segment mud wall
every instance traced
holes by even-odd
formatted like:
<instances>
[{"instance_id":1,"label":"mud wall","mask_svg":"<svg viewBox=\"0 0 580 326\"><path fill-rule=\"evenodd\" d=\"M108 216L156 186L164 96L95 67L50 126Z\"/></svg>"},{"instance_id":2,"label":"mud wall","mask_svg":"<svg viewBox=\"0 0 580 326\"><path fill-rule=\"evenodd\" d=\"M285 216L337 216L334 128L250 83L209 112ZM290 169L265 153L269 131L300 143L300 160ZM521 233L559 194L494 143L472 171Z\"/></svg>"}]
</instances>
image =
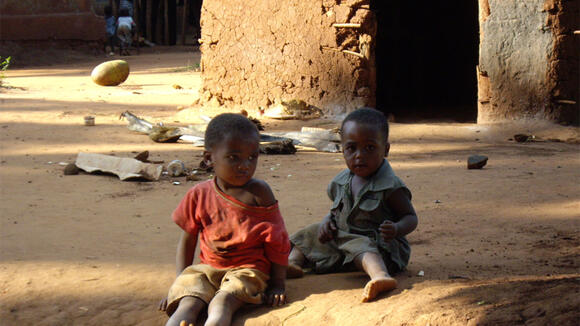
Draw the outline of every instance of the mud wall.
<instances>
[{"instance_id":1,"label":"mud wall","mask_svg":"<svg viewBox=\"0 0 580 326\"><path fill-rule=\"evenodd\" d=\"M578 101L578 59L579 39L573 35L574 29L578 29L578 2L562 0L479 0L480 8L480 51L478 71L478 122L493 122L509 120L539 119L578 124Z\"/></svg>"},{"instance_id":2,"label":"mud wall","mask_svg":"<svg viewBox=\"0 0 580 326\"><path fill-rule=\"evenodd\" d=\"M249 0L204 0L201 15L202 88L200 92L200 103L207 105L252 109L265 108L293 99L303 100L331 114L336 114L362 106L374 104L375 84L374 59L371 47L376 30L376 25L369 7L369 0L361 1L320 0L316 1ZM361 24L341 27L335 23Z\"/></svg>"},{"instance_id":3,"label":"mud wall","mask_svg":"<svg viewBox=\"0 0 580 326\"><path fill-rule=\"evenodd\" d=\"M88 41L102 39L104 35L104 19L94 14L91 0L1 0L0 5L0 40L7 41L46 40L83 40Z\"/></svg>"},{"instance_id":4,"label":"mud wall","mask_svg":"<svg viewBox=\"0 0 580 326\"><path fill-rule=\"evenodd\" d=\"M543 8L548 12L548 16L546 25L551 29L554 41L554 46L549 60L547 81L548 87L550 91L551 107L554 115L548 115L557 121L579 125L580 121L580 34L574 34L574 31L580 30L580 2L567 0L547 0Z\"/></svg>"}]
</instances>

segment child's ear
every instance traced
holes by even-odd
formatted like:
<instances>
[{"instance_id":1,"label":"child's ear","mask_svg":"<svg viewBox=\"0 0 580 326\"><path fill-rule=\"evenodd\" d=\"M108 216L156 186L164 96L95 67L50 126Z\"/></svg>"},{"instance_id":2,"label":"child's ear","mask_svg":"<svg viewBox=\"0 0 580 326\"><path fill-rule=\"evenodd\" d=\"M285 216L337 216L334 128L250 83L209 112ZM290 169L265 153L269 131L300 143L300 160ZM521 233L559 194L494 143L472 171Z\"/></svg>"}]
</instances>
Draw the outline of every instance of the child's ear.
<instances>
[{"instance_id":1,"label":"child's ear","mask_svg":"<svg viewBox=\"0 0 580 326\"><path fill-rule=\"evenodd\" d=\"M390 149L390 144L388 141L385 145L385 152L384 157L387 157Z\"/></svg>"},{"instance_id":2,"label":"child's ear","mask_svg":"<svg viewBox=\"0 0 580 326\"><path fill-rule=\"evenodd\" d=\"M203 154L203 159L204 163L208 166L212 166L212 155L210 151L204 151Z\"/></svg>"}]
</instances>

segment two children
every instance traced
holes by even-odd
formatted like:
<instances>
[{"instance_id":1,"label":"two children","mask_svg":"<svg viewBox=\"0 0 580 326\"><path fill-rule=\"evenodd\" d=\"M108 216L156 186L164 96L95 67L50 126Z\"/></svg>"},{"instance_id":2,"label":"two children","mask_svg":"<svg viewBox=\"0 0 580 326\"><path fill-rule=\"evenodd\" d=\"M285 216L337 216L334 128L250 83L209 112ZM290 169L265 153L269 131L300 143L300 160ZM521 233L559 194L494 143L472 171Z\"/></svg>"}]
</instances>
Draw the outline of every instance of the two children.
<instances>
[{"instance_id":1,"label":"two children","mask_svg":"<svg viewBox=\"0 0 580 326\"><path fill-rule=\"evenodd\" d=\"M273 193L265 182L253 178L259 151L259 134L254 125L242 115L222 114L212 120L206 130L204 159L213 165L216 177L212 180L201 183L190 189L173 214L173 219L183 230L177 252L177 277L169 292L167 300L159 306L171 316L166 325L192 325L206 306L209 314L205 325L229 325L235 311L245 304L258 304L264 302L275 307L285 303L285 280L289 258L288 273L298 277L303 274L302 267L311 267L317 273L334 272L353 265L367 273L371 279L364 288L362 301L373 300L379 293L396 288L397 282L391 275L404 269L409 261L410 247L404 236L414 230L417 224L417 217L412 205L410 192L394 173L385 157L389 150L387 121L381 111L365 108L351 112L343 121L341 137L345 161L348 168L337 175L328 186L328 194L333 202L330 212L321 223L311 225L291 236L292 249ZM199 234L201 264L191 266Z\"/></svg>"}]
</instances>

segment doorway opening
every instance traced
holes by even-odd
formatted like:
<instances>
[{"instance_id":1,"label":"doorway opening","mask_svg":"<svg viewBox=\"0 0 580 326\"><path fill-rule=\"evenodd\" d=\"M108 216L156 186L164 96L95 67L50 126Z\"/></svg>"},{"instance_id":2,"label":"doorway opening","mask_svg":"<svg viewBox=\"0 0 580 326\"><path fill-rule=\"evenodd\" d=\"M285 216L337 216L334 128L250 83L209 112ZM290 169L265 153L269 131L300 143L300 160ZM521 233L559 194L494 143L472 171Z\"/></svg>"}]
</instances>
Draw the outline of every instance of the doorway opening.
<instances>
[{"instance_id":1,"label":"doorway opening","mask_svg":"<svg viewBox=\"0 0 580 326\"><path fill-rule=\"evenodd\" d=\"M477 90L476 67L478 63L479 30L478 13L478 2L474 0L439 1L427 2L389 1L376 0L371 2L372 8L377 17L376 58L377 107L387 114L392 114L397 122L406 122L428 120L466 122L475 122L477 118Z\"/></svg>"}]
</instances>

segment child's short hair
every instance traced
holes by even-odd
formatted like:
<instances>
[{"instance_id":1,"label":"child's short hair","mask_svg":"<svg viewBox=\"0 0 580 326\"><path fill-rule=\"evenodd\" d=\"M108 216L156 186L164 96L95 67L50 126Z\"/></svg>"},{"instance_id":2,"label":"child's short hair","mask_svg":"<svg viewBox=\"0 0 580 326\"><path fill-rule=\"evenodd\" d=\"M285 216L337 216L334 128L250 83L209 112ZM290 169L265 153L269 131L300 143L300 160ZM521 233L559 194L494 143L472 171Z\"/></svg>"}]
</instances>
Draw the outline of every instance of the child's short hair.
<instances>
[{"instance_id":1,"label":"child's short hair","mask_svg":"<svg viewBox=\"0 0 580 326\"><path fill-rule=\"evenodd\" d=\"M253 133L259 136L259 132L255 124L241 114L227 113L223 113L213 118L209 123L206 129L204 142L206 150L210 150L229 136L233 135L240 136L246 136Z\"/></svg>"},{"instance_id":2,"label":"child's short hair","mask_svg":"<svg viewBox=\"0 0 580 326\"><path fill-rule=\"evenodd\" d=\"M119 16L121 17L125 17L129 16L129 8L125 7L121 7L119 11Z\"/></svg>"},{"instance_id":3,"label":"child's short hair","mask_svg":"<svg viewBox=\"0 0 580 326\"><path fill-rule=\"evenodd\" d=\"M384 139L386 143L388 141L389 133L389 127L388 120L382 112L377 110L373 108L366 107L362 107L353 111L348 114L342 122L341 127L341 132L346 122L351 121L368 125L374 126L383 133Z\"/></svg>"}]
</instances>

